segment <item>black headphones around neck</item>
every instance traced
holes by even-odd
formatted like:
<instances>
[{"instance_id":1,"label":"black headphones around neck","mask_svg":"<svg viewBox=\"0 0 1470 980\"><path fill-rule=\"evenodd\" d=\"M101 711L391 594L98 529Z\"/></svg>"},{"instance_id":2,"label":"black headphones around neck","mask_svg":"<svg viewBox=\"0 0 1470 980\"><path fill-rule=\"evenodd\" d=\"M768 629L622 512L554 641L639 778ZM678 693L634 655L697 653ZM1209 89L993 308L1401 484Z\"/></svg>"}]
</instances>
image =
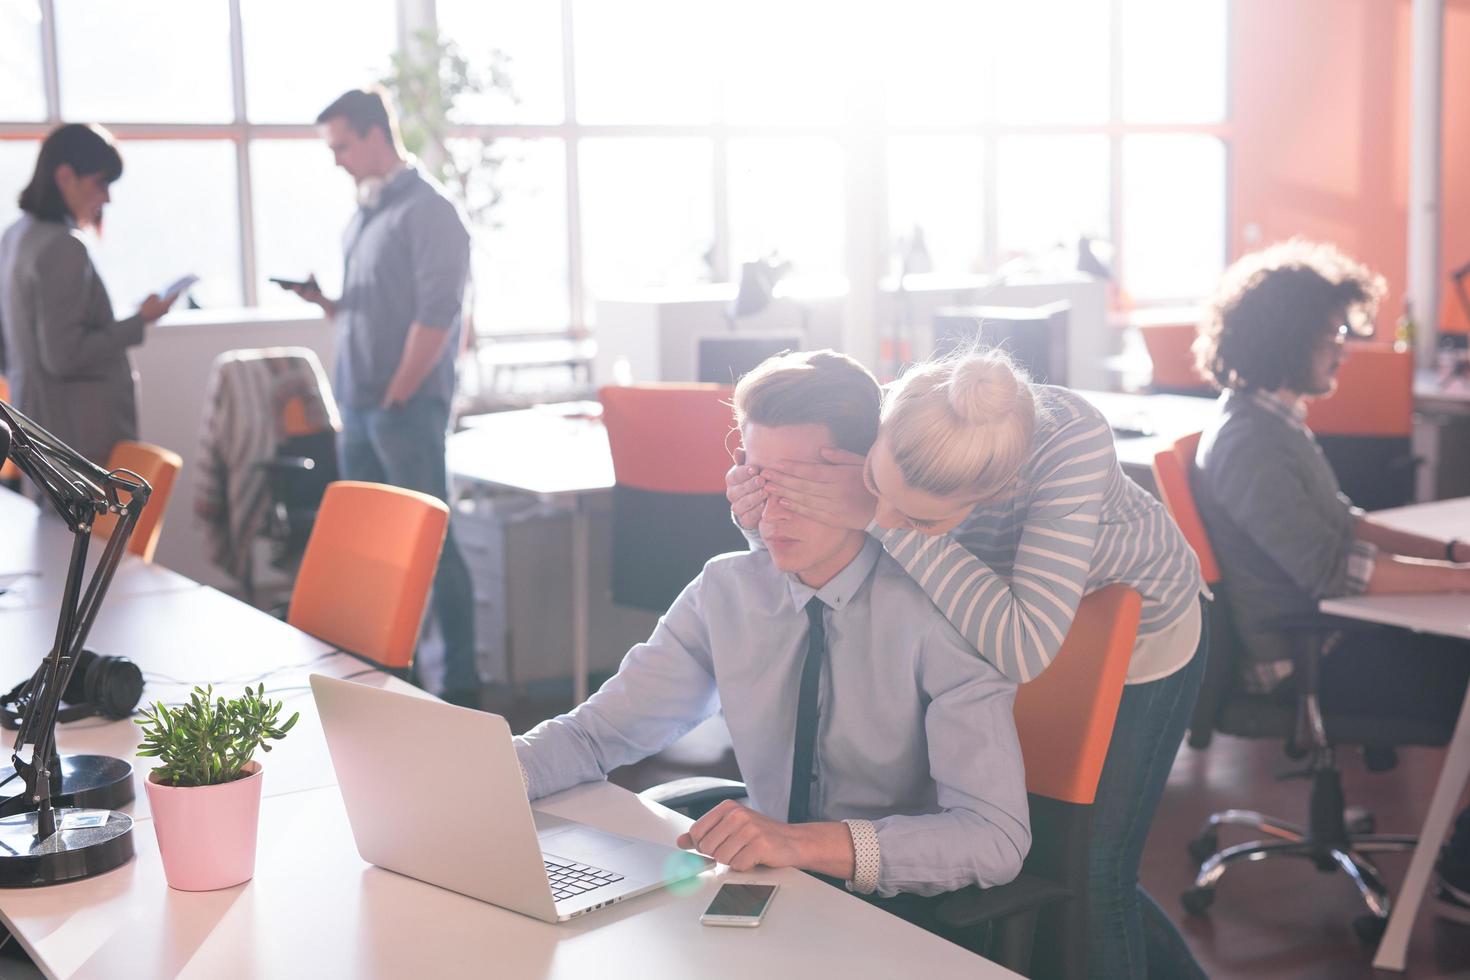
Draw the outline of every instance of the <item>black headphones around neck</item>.
<instances>
[{"instance_id":1,"label":"black headphones around neck","mask_svg":"<svg viewBox=\"0 0 1470 980\"><path fill-rule=\"evenodd\" d=\"M129 718L141 698L144 685L141 671L131 660L121 657L100 655L84 649L79 656L71 677L62 694L62 700L68 705L58 711L57 722L63 723L98 715L112 720ZM14 687L0 701L0 727L12 730L17 729L22 719L26 700L23 696L31 681L27 679Z\"/></svg>"}]
</instances>

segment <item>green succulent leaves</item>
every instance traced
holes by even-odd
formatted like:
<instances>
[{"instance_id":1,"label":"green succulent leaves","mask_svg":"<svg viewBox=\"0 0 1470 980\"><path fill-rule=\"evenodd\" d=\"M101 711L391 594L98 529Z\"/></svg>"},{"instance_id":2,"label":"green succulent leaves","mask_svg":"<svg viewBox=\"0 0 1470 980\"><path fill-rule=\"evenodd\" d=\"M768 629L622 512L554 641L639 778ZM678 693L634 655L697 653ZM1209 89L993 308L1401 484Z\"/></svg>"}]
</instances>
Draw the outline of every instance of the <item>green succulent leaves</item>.
<instances>
[{"instance_id":1,"label":"green succulent leaves","mask_svg":"<svg viewBox=\"0 0 1470 980\"><path fill-rule=\"evenodd\" d=\"M206 689L195 687L188 702L172 708L160 701L142 709L136 723L142 727L143 740L139 747L139 756L160 758L162 764L154 770L156 782L183 787L215 785L242 778L256 748L271 752L270 740L281 740L299 720L299 711L281 726L277 721L284 705L279 701L266 701L263 683L253 691L247 686L243 695L232 699L214 696L212 686Z\"/></svg>"}]
</instances>

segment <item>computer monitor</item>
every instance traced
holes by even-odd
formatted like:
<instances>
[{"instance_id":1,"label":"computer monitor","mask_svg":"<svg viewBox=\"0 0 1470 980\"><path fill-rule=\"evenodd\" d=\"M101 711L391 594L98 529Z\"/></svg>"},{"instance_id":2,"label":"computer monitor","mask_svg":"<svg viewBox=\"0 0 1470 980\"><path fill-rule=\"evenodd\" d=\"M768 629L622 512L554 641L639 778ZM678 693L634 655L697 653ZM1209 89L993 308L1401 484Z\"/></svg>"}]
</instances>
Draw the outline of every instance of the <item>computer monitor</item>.
<instances>
[{"instance_id":1,"label":"computer monitor","mask_svg":"<svg viewBox=\"0 0 1470 980\"><path fill-rule=\"evenodd\" d=\"M697 379L702 382L732 385L767 358L784 351L801 349L802 343L800 335L770 335L754 336L737 334L730 336L700 337L697 343Z\"/></svg>"},{"instance_id":2,"label":"computer monitor","mask_svg":"<svg viewBox=\"0 0 1470 980\"><path fill-rule=\"evenodd\" d=\"M937 358L978 340L986 346L1002 348L1038 382L1059 385L1067 384L1067 329L1070 304L1064 300L1038 307L1006 307L996 306L950 307L937 310L933 322L933 353Z\"/></svg>"}]
</instances>

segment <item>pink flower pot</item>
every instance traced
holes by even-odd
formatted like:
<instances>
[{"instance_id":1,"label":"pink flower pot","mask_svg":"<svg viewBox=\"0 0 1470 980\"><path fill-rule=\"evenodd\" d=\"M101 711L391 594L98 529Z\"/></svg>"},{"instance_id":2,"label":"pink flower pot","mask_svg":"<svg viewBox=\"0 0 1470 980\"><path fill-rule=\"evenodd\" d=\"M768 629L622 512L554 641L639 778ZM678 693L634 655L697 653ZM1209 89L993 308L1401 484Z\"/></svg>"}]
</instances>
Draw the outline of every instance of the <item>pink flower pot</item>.
<instances>
[{"instance_id":1,"label":"pink flower pot","mask_svg":"<svg viewBox=\"0 0 1470 980\"><path fill-rule=\"evenodd\" d=\"M153 815L153 822L168 884L177 890L200 891L222 889L242 883L253 877L262 779L260 763L253 761L246 765L248 776L224 784L196 787L176 787L155 782L151 772L145 784Z\"/></svg>"}]
</instances>

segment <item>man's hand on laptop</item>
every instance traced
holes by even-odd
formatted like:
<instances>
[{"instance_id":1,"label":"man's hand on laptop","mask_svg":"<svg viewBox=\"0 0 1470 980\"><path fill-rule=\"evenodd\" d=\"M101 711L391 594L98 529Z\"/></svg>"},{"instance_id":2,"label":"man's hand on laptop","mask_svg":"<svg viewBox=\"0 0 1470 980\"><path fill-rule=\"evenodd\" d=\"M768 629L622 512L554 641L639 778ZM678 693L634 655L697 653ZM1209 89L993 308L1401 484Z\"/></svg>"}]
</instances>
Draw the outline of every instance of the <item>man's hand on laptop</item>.
<instances>
[{"instance_id":1,"label":"man's hand on laptop","mask_svg":"<svg viewBox=\"0 0 1470 980\"><path fill-rule=\"evenodd\" d=\"M818 822L793 825L772 819L734 801L723 801L693 824L688 832L679 836L676 846L696 850L737 871L748 871L758 866L802 868L845 880L852 879L855 860L850 830L842 822Z\"/></svg>"}]
</instances>

